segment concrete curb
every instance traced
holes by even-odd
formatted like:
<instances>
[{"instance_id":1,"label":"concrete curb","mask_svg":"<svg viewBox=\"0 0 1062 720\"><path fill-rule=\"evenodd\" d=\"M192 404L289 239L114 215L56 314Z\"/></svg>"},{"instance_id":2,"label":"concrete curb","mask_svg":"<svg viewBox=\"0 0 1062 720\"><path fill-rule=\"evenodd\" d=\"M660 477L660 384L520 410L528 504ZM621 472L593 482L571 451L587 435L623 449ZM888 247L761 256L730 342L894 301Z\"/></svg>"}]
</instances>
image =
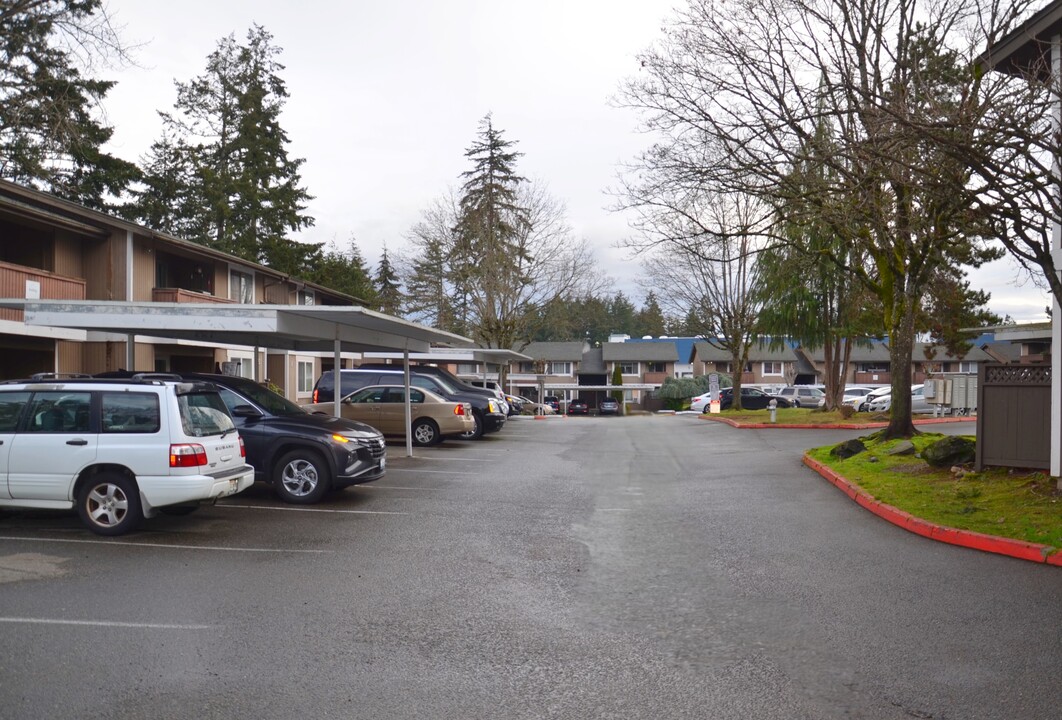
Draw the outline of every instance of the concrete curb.
<instances>
[{"instance_id":1,"label":"concrete curb","mask_svg":"<svg viewBox=\"0 0 1062 720\"><path fill-rule=\"evenodd\" d=\"M854 430L875 429L888 427L888 422L853 423L834 424L792 423L748 423L725 418L701 414L698 419L724 423L739 429L850 429ZM925 425L967 422L976 422L976 417L959 417L955 418L932 418L913 420L914 425Z\"/></svg>"},{"instance_id":2,"label":"concrete curb","mask_svg":"<svg viewBox=\"0 0 1062 720\"><path fill-rule=\"evenodd\" d=\"M804 464L817 472L861 506L881 518L908 531L936 541L1040 563L1062 566L1062 552L1057 552L1058 548L1041 544L1000 537L938 525L879 501L860 487L806 454L802 457Z\"/></svg>"}]
</instances>

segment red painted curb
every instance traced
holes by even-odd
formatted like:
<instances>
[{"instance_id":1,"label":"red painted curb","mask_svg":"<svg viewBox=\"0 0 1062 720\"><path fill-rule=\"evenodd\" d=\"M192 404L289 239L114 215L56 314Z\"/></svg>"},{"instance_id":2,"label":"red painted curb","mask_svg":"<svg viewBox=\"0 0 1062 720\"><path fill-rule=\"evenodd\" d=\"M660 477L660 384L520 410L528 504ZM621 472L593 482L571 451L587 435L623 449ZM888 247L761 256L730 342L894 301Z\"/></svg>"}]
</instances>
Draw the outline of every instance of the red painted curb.
<instances>
[{"instance_id":1,"label":"red painted curb","mask_svg":"<svg viewBox=\"0 0 1062 720\"><path fill-rule=\"evenodd\" d=\"M858 430L884 428L889 426L887 422L854 423L836 424L787 423L748 423L725 418L702 414L699 419L723 423L739 429L847 429ZM960 418L938 418L918 420L913 420L913 425L918 425L965 422L975 422L977 418L967 417Z\"/></svg>"},{"instance_id":2,"label":"red painted curb","mask_svg":"<svg viewBox=\"0 0 1062 720\"><path fill-rule=\"evenodd\" d=\"M860 487L811 457L805 453L803 462L841 490L858 504L874 514L891 523L911 532L933 540L968 548L1013 557L1020 559L1062 567L1062 553L1056 548L1041 544L989 535L977 532L953 528L936 524L879 501Z\"/></svg>"}]
</instances>

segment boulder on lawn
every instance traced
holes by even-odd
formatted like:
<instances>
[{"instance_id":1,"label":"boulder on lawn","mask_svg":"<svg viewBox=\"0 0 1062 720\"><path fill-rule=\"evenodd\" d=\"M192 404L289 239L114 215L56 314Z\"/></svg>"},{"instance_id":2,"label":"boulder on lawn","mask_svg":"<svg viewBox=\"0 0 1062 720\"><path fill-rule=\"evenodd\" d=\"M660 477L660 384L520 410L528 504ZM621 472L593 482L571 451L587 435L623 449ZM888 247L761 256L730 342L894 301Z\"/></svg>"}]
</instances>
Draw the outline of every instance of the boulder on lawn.
<instances>
[{"instance_id":1,"label":"boulder on lawn","mask_svg":"<svg viewBox=\"0 0 1062 720\"><path fill-rule=\"evenodd\" d=\"M923 458L933 467L947 467L969 463L975 461L975 441L970 438L958 436L949 436L927 446L922 453Z\"/></svg>"},{"instance_id":2,"label":"boulder on lawn","mask_svg":"<svg viewBox=\"0 0 1062 720\"><path fill-rule=\"evenodd\" d=\"M846 459L854 456L866 450L866 446L858 439L853 439L843 442L831 449L830 455L842 459Z\"/></svg>"},{"instance_id":3,"label":"boulder on lawn","mask_svg":"<svg viewBox=\"0 0 1062 720\"><path fill-rule=\"evenodd\" d=\"M912 442L905 440L898 443L886 452L887 455L894 456L901 456L914 455L916 452L916 448Z\"/></svg>"}]
</instances>

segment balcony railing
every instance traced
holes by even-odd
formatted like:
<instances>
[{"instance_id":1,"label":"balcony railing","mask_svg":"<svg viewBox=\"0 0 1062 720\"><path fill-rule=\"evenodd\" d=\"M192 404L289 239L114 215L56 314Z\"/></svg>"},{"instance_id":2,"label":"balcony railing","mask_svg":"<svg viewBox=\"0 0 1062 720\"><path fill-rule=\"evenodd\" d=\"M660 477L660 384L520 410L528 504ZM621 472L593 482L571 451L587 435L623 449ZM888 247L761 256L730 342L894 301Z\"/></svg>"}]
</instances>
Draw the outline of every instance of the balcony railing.
<instances>
[{"instance_id":1,"label":"balcony railing","mask_svg":"<svg viewBox=\"0 0 1062 720\"><path fill-rule=\"evenodd\" d=\"M891 373L887 371L861 372L855 372L855 379L854 384L887 384L891 383Z\"/></svg>"},{"instance_id":2,"label":"balcony railing","mask_svg":"<svg viewBox=\"0 0 1062 720\"><path fill-rule=\"evenodd\" d=\"M643 382L649 384L662 384L666 378L670 376L670 374L666 372L646 372L643 376Z\"/></svg>"},{"instance_id":3,"label":"balcony railing","mask_svg":"<svg viewBox=\"0 0 1062 720\"><path fill-rule=\"evenodd\" d=\"M0 262L0 297L11 298L25 298L28 293L27 281L37 283L39 290L39 298L51 300L85 300L86 285L85 280L63 276L29 267ZM20 322L24 320L23 310L7 309L0 309L0 319Z\"/></svg>"},{"instance_id":4,"label":"balcony railing","mask_svg":"<svg viewBox=\"0 0 1062 720\"><path fill-rule=\"evenodd\" d=\"M216 296L203 292L192 291L179 288L153 288L152 293L152 301L157 302L180 303L209 303L232 304L236 302L230 299Z\"/></svg>"}]
</instances>

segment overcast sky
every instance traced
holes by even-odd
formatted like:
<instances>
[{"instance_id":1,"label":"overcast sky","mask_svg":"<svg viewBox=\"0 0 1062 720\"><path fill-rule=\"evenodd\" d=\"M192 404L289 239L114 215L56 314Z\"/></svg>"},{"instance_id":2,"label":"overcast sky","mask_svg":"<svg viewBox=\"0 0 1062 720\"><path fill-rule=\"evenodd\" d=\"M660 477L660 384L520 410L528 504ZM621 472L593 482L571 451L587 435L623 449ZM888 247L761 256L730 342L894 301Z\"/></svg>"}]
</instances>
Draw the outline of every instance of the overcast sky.
<instances>
[{"instance_id":1,"label":"overcast sky","mask_svg":"<svg viewBox=\"0 0 1062 720\"><path fill-rule=\"evenodd\" d=\"M627 216L608 210L620 163L631 160L649 141L637 131L637 115L609 104L624 78L638 73L636 54L653 43L679 0L538 0L518 3L501 0L392 0L385 2L322 0L181 0L109 0L108 6L127 43L137 45L137 66L106 73L118 82L104 104L116 132L110 151L136 162L161 133L158 110L171 110L175 99L174 79L184 82L204 72L207 55L230 33L241 43L254 22L273 34L290 97L281 121L290 138L289 155L306 161L302 169L303 184L314 197L307 210L317 223L300 237L309 241L346 243L352 236L373 269L385 242L390 251L406 246L405 235L433 199L442 196L468 166L463 153L476 137L479 121L486 113L524 155L517 166L522 175L544 182L554 196L566 204L573 233L593 243L600 267L639 306L644 295L635 283L639 263L615 246L630 234ZM992 309L1021 321L1044 319L1045 294L1029 286L1015 288L1013 264L1005 262L974 274L975 284L993 292Z\"/></svg>"}]
</instances>

